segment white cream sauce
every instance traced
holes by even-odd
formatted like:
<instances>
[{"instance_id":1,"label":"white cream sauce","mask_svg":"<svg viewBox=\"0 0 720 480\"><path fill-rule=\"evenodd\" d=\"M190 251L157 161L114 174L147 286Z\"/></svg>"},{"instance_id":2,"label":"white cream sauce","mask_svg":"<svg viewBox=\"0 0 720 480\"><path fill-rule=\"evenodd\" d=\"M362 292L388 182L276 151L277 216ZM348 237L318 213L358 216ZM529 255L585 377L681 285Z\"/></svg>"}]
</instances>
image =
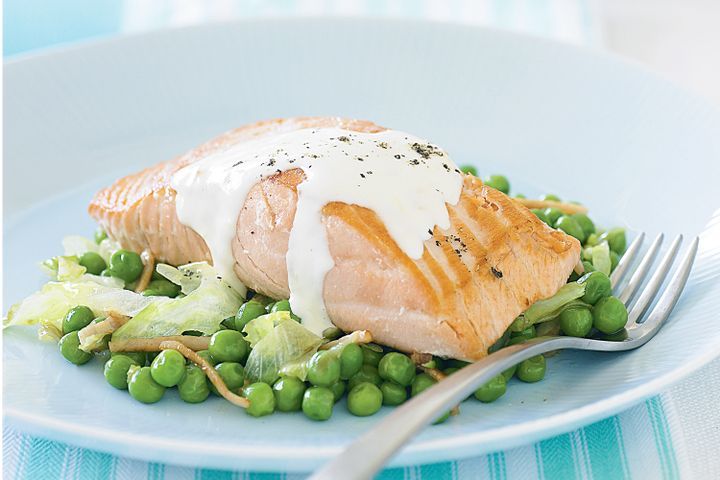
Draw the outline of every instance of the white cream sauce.
<instances>
[{"instance_id":1,"label":"white cream sauce","mask_svg":"<svg viewBox=\"0 0 720 480\"><path fill-rule=\"evenodd\" d=\"M235 275L231 243L235 235L237 219L251 187L263 178L294 168L302 168L307 179L298 186L298 201L286 256L291 308L302 319L305 326L317 334L331 325L323 300L324 277L333 266L321 214L324 204L335 201L358 205L371 209L378 215L397 244L410 258L421 258L423 251L423 242L431 237L431 231L436 225L444 230L451 225L445 203L457 204L462 187L462 175L447 153L424 140L403 132L390 130L378 133L362 133L333 128L321 129L304 129L237 144L179 170L172 178L172 186L177 192L176 207L179 220L196 231L207 242L217 273L243 293L245 289Z\"/></svg>"}]
</instances>

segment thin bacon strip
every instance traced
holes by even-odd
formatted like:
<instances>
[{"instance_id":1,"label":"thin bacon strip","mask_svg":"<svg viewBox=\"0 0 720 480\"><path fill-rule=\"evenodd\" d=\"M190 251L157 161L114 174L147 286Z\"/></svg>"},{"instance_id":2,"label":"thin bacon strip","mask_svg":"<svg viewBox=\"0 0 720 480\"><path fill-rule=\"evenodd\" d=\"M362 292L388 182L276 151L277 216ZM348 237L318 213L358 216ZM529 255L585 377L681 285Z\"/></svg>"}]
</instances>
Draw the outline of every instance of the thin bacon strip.
<instances>
[{"instance_id":1,"label":"thin bacon strip","mask_svg":"<svg viewBox=\"0 0 720 480\"><path fill-rule=\"evenodd\" d=\"M105 320L95 323L91 323L85 327L78 331L78 336L82 345L85 341L85 339L93 335L106 335L112 333L130 320L130 317L125 316L114 313L110 313Z\"/></svg>"},{"instance_id":2,"label":"thin bacon strip","mask_svg":"<svg viewBox=\"0 0 720 480\"><path fill-rule=\"evenodd\" d=\"M141 254L141 258L143 262L144 266L143 271L137 284L135 288L135 292L139 293L145 290L150 282L152 277L153 272L155 267L155 260L153 255L149 250L144 250Z\"/></svg>"},{"instance_id":3,"label":"thin bacon strip","mask_svg":"<svg viewBox=\"0 0 720 480\"><path fill-rule=\"evenodd\" d=\"M548 207L556 208L567 214L582 213L584 214L588 212L587 208L581 205L549 200L541 200L518 198L514 198L512 199L528 208L533 209L550 208Z\"/></svg>"},{"instance_id":4,"label":"thin bacon strip","mask_svg":"<svg viewBox=\"0 0 720 480\"><path fill-rule=\"evenodd\" d=\"M130 352L134 351L147 352L153 352L162 350L161 343L168 341L174 341L179 343L194 351L206 350L209 346L210 337L202 337L186 335L179 335L177 336L170 336L150 338L138 338L115 340L110 341L109 348L111 352Z\"/></svg>"},{"instance_id":5,"label":"thin bacon strip","mask_svg":"<svg viewBox=\"0 0 720 480\"><path fill-rule=\"evenodd\" d=\"M169 340L161 343L160 346L161 350L172 349L178 351L186 358L199 366L203 370L217 390L225 399L237 406L247 408L251 405L247 399L236 394L229 390L220 376L212 365L193 351L181 343L176 341Z\"/></svg>"}]
</instances>

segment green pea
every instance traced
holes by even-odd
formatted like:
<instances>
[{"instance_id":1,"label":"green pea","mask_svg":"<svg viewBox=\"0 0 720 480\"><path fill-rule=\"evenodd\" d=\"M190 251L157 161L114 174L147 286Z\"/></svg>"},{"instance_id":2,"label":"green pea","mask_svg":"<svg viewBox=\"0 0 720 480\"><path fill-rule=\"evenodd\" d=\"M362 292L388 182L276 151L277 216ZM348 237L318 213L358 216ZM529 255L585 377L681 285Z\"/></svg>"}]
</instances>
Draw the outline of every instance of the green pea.
<instances>
[{"instance_id":1,"label":"green pea","mask_svg":"<svg viewBox=\"0 0 720 480\"><path fill-rule=\"evenodd\" d=\"M184 356L175 350L162 350L153 360L150 366L152 378L160 385L164 387L171 387L175 386L181 381L185 371L185 360Z\"/></svg>"},{"instance_id":2,"label":"green pea","mask_svg":"<svg viewBox=\"0 0 720 480\"><path fill-rule=\"evenodd\" d=\"M510 184L508 180L505 176L501 175L490 175L482 179L483 183L488 186L500 191L505 194L508 194L510 190Z\"/></svg>"},{"instance_id":3,"label":"green pea","mask_svg":"<svg viewBox=\"0 0 720 480\"><path fill-rule=\"evenodd\" d=\"M406 387L410 385L415 376L416 370L416 366L408 356L398 352L391 352L383 356L378 366L378 371L381 378L392 381L402 386Z\"/></svg>"},{"instance_id":4,"label":"green pea","mask_svg":"<svg viewBox=\"0 0 720 480\"><path fill-rule=\"evenodd\" d=\"M134 372L130 373L128 381L128 389L131 396L136 400L148 404L155 403L161 400L164 395L166 389L152 378L150 367L136 368Z\"/></svg>"},{"instance_id":5,"label":"green pea","mask_svg":"<svg viewBox=\"0 0 720 480\"><path fill-rule=\"evenodd\" d=\"M544 355L537 355L521 362L518 366L516 373L517 378L524 382L531 383L538 382L544 378L546 369L546 363Z\"/></svg>"},{"instance_id":6,"label":"green pea","mask_svg":"<svg viewBox=\"0 0 720 480\"><path fill-rule=\"evenodd\" d=\"M620 254L624 253L626 248L626 236L624 228L614 228L600 235L599 239L600 241L607 240L610 250Z\"/></svg>"},{"instance_id":7,"label":"green pea","mask_svg":"<svg viewBox=\"0 0 720 480\"><path fill-rule=\"evenodd\" d=\"M585 286L585 292L581 300L591 305L596 304L601 299L610 296L612 292L612 287L609 277L603 273L598 271L594 271L584 274L577 282L577 283Z\"/></svg>"},{"instance_id":8,"label":"green pea","mask_svg":"<svg viewBox=\"0 0 720 480\"><path fill-rule=\"evenodd\" d=\"M214 359L218 362L242 362L248 354L249 345L241 332L234 330L222 330L215 333L211 336L208 350Z\"/></svg>"},{"instance_id":9,"label":"green pea","mask_svg":"<svg viewBox=\"0 0 720 480\"><path fill-rule=\"evenodd\" d=\"M415 396L421 393L428 388L438 382L429 375L425 373L419 373L415 378L412 383L411 388L411 396Z\"/></svg>"},{"instance_id":10,"label":"green pea","mask_svg":"<svg viewBox=\"0 0 720 480\"><path fill-rule=\"evenodd\" d=\"M246 409L246 413L252 416L257 417L268 415L273 413L275 409L275 397L272 388L267 383L261 382L256 382L244 388L243 393L250 403L250 406Z\"/></svg>"},{"instance_id":11,"label":"green pea","mask_svg":"<svg viewBox=\"0 0 720 480\"><path fill-rule=\"evenodd\" d=\"M236 393L239 389L243 387L245 379L245 372L243 367L240 363L234 362L223 362L215 366L216 370L229 390ZM209 386L212 392L218 395L219 394L215 386L211 383Z\"/></svg>"},{"instance_id":12,"label":"green pea","mask_svg":"<svg viewBox=\"0 0 720 480\"><path fill-rule=\"evenodd\" d=\"M580 337L586 337L592 329L593 323L593 316L591 312L588 308L570 308L562 312L559 317L560 321L560 326L563 332L564 333L569 336Z\"/></svg>"},{"instance_id":13,"label":"green pea","mask_svg":"<svg viewBox=\"0 0 720 480\"><path fill-rule=\"evenodd\" d=\"M610 256L611 266L611 273L614 271L618 264L621 258L619 254L613 251L610 251L609 256Z\"/></svg>"},{"instance_id":14,"label":"green pea","mask_svg":"<svg viewBox=\"0 0 720 480\"><path fill-rule=\"evenodd\" d=\"M332 416L332 412L335 401L333 392L329 389L325 387L320 387L314 386L307 389L303 395L302 406L302 410L305 415L312 420L321 421L327 420Z\"/></svg>"},{"instance_id":15,"label":"green pea","mask_svg":"<svg viewBox=\"0 0 720 480\"><path fill-rule=\"evenodd\" d=\"M98 227L94 233L94 239L95 243L99 245L103 240L107 238L107 234L103 229L99 228Z\"/></svg>"},{"instance_id":16,"label":"green pea","mask_svg":"<svg viewBox=\"0 0 720 480\"><path fill-rule=\"evenodd\" d=\"M141 366L146 366L146 352L114 352L110 354L112 358L117 355L122 355L128 357L133 360L134 364Z\"/></svg>"},{"instance_id":17,"label":"green pea","mask_svg":"<svg viewBox=\"0 0 720 480\"><path fill-rule=\"evenodd\" d=\"M549 219L548 218L545 213L545 209L532 209L531 212L536 216L543 222L549 225L550 223Z\"/></svg>"},{"instance_id":18,"label":"green pea","mask_svg":"<svg viewBox=\"0 0 720 480\"><path fill-rule=\"evenodd\" d=\"M104 364L104 375L108 383L114 387L121 390L126 390L128 386L127 378L130 367L134 365L140 366L130 357L123 355L114 355Z\"/></svg>"},{"instance_id":19,"label":"green pea","mask_svg":"<svg viewBox=\"0 0 720 480\"><path fill-rule=\"evenodd\" d=\"M593 320L593 326L602 333L609 334L615 333L624 328L627 322L628 314L626 307L618 298L611 296L599 300L595 305L592 312Z\"/></svg>"},{"instance_id":20,"label":"green pea","mask_svg":"<svg viewBox=\"0 0 720 480\"><path fill-rule=\"evenodd\" d=\"M405 402L407 398L407 389L391 381L385 381L379 386L382 393L383 403L385 405L392 406L396 406Z\"/></svg>"},{"instance_id":21,"label":"green pea","mask_svg":"<svg viewBox=\"0 0 720 480\"><path fill-rule=\"evenodd\" d=\"M73 331L64 335L59 342L60 351L64 358L76 365L81 365L87 363L93 356L92 354L79 349L80 343L77 331Z\"/></svg>"},{"instance_id":22,"label":"green pea","mask_svg":"<svg viewBox=\"0 0 720 480\"><path fill-rule=\"evenodd\" d=\"M153 280L149 282L148 286L142 293L142 295L147 296L164 296L174 298L181 292L181 287L167 280L160 279L162 280Z\"/></svg>"},{"instance_id":23,"label":"green pea","mask_svg":"<svg viewBox=\"0 0 720 480\"><path fill-rule=\"evenodd\" d=\"M242 331L245 326L252 320L266 313L265 308L263 304L253 299L243 304L238 311L235 318L235 330Z\"/></svg>"},{"instance_id":24,"label":"green pea","mask_svg":"<svg viewBox=\"0 0 720 480\"><path fill-rule=\"evenodd\" d=\"M462 165L464 166L460 166L460 170L465 173L470 175L477 176L477 172L476 167L475 167L471 165Z\"/></svg>"},{"instance_id":25,"label":"green pea","mask_svg":"<svg viewBox=\"0 0 720 480\"><path fill-rule=\"evenodd\" d=\"M367 345L362 345L363 360L363 364L371 365L376 367L379 365L380 361L383 356L382 350L379 351Z\"/></svg>"},{"instance_id":26,"label":"green pea","mask_svg":"<svg viewBox=\"0 0 720 480\"><path fill-rule=\"evenodd\" d=\"M514 376L517 370L517 365L514 365L514 366L507 369L502 372L502 374L505 378L507 383L513 376Z\"/></svg>"},{"instance_id":27,"label":"green pea","mask_svg":"<svg viewBox=\"0 0 720 480\"><path fill-rule=\"evenodd\" d=\"M583 230L576 220L570 216L564 215L557 220L554 227L577 239L582 243L585 239L585 234Z\"/></svg>"},{"instance_id":28,"label":"green pea","mask_svg":"<svg viewBox=\"0 0 720 480\"><path fill-rule=\"evenodd\" d=\"M576 213L569 216L576 221L576 222L581 228L584 234L584 238L587 239L591 235L595 233L595 226L591 219L586 215L582 213Z\"/></svg>"},{"instance_id":29,"label":"green pea","mask_svg":"<svg viewBox=\"0 0 720 480\"><path fill-rule=\"evenodd\" d=\"M95 319L95 315L89 307L85 306L76 306L68 311L63 320L62 325L62 329L64 334L80 330L90 324Z\"/></svg>"},{"instance_id":30,"label":"green pea","mask_svg":"<svg viewBox=\"0 0 720 480\"><path fill-rule=\"evenodd\" d=\"M209 363L210 365L215 366L218 362L211 354L209 350L202 350L196 352L198 356L199 356Z\"/></svg>"},{"instance_id":31,"label":"green pea","mask_svg":"<svg viewBox=\"0 0 720 480\"><path fill-rule=\"evenodd\" d=\"M346 388L346 382L340 380L328 388L333 392L334 396L334 401L337 402L342 398L345 392Z\"/></svg>"},{"instance_id":32,"label":"green pea","mask_svg":"<svg viewBox=\"0 0 720 480\"><path fill-rule=\"evenodd\" d=\"M545 194L541 196L540 199L544 201L554 201L559 202L562 200L557 195L551 194Z\"/></svg>"},{"instance_id":33,"label":"green pea","mask_svg":"<svg viewBox=\"0 0 720 480\"><path fill-rule=\"evenodd\" d=\"M94 252L85 252L80 256L79 260L79 264L86 268L87 273L95 275L100 275L102 271L106 269L107 265L104 259L98 254Z\"/></svg>"},{"instance_id":34,"label":"green pea","mask_svg":"<svg viewBox=\"0 0 720 480\"><path fill-rule=\"evenodd\" d=\"M554 227L558 219L564 215L562 211L553 207L545 208L544 212L548 225L552 226Z\"/></svg>"},{"instance_id":35,"label":"green pea","mask_svg":"<svg viewBox=\"0 0 720 480\"><path fill-rule=\"evenodd\" d=\"M348 380L359 371L363 364L364 357L362 348L357 344L351 343L343 347L340 357L341 369L340 374L340 378L344 380Z\"/></svg>"},{"instance_id":36,"label":"green pea","mask_svg":"<svg viewBox=\"0 0 720 480\"><path fill-rule=\"evenodd\" d=\"M474 397L478 400L484 403L489 403L496 400L506 393L506 380L504 374L499 374L474 392Z\"/></svg>"},{"instance_id":37,"label":"green pea","mask_svg":"<svg viewBox=\"0 0 720 480\"><path fill-rule=\"evenodd\" d=\"M367 382L373 383L378 386L382 383L382 379L379 374L377 368L373 366L368 364L364 364L357 373L350 378L347 386L348 390L350 390L360 383Z\"/></svg>"},{"instance_id":38,"label":"green pea","mask_svg":"<svg viewBox=\"0 0 720 480\"><path fill-rule=\"evenodd\" d=\"M191 403L200 403L207 399L210 393L207 377L201 368L191 363L185 366L185 374L177 386L179 395L184 402Z\"/></svg>"},{"instance_id":39,"label":"green pea","mask_svg":"<svg viewBox=\"0 0 720 480\"><path fill-rule=\"evenodd\" d=\"M144 266L140 256L137 253L121 249L113 253L110 259L108 270L111 276L119 278L123 280L127 283L133 282L139 278L143 270Z\"/></svg>"},{"instance_id":40,"label":"green pea","mask_svg":"<svg viewBox=\"0 0 720 480\"><path fill-rule=\"evenodd\" d=\"M274 383L273 388L277 410L284 412L298 411L302 408L303 395L306 389L305 383L297 378L288 376L289 377L281 377Z\"/></svg>"},{"instance_id":41,"label":"green pea","mask_svg":"<svg viewBox=\"0 0 720 480\"><path fill-rule=\"evenodd\" d=\"M369 416L374 414L381 409L383 398L382 393L379 387L372 383L368 382L364 382L355 386L348 394L347 403L348 410L355 416Z\"/></svg>"},{"instance_id":42,"label":"green pea","mask_svg":"<svg viewBox=\"0 0 720 480\"><path fill-rule=\"evenodd\" d=\"M312 357L308 363L307 374L307 380L315 386L329 387L335 383L340 379L340 370L341 368L340 361L334 353L326 350L316 352Z\"/></svg>"}]
</instances>

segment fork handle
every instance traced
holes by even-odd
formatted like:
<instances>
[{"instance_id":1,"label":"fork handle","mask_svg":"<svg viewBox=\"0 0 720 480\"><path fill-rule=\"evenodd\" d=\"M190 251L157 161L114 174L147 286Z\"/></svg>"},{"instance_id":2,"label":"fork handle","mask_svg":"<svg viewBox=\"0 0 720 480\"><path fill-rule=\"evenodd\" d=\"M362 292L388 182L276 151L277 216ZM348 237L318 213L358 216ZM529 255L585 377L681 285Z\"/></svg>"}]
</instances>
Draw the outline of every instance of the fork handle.
<instances>
[{"instance_id":1,"label":"fork handle","mask_svg":"<svg viewBox=\"0 0 720 480\"><path fill-rule=\"evenodd\" d=\"M348 446L336 457L313 474L310 478L314 480L332 480L340 478L353 480L370 478L415 434L424 427L461 402L477 389L505 370L533 356L555 350L571 348L582 348L585 339L565 337L541 337L516 345L504 348L462 369L405 403Z\"/></svg>"}]
</instances>

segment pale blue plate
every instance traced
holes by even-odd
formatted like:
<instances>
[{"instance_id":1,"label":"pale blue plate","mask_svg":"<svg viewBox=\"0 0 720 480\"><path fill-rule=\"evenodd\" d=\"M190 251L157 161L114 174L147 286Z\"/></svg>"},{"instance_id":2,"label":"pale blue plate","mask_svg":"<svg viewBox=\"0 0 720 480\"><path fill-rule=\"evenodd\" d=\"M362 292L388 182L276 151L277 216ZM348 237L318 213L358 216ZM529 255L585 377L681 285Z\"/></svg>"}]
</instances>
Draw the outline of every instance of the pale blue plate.
<instances>
[{"instance_id":1,"label":"pale blue plate","mask_svg":"<svg viewBox=\"0 0 720 480\"><path fill-rule=\"evenodd\" d=\"M687 291L666 328L642 350L621 354L563 352L550 360L548 379L534 386L513 381L507 395L494 404L462 403L460 416L428 429L394 460L395 465L454 459L523 444L564 432L614 413L656 393L718 355L717 312L720 308L720 237L717 216L713 227L707 226L719 204L720 116L698 99L624 61L546 41L476 28L429 23L368 20L275 21L233 23L171 31L106 42L13 61L5 69L5 307L39 287L43 279L35 263L60 251L60 239L67 234L90 234L94 228L84 209L94 191L120 175L173 156L226 129L260 119L296 115L338 115L363 118L430 138L446 148L458 163L475 163L481 173L505 172L513 181L514 191L534 195L548 191L585 202L599 223L657 232L703 234L698 262ZM309 470L335 453L380 417L354 418L339 404L330 422L314 423L297 414L279 414L256 420L226 402L214 398L202 405L183 404L172 391L161 403L145 407L104 383L99 361L77 368L62 360L54 345L38 343L29 329L6 330L4 346L4 414L10 424L25 431L82 446L153 461L246 470Z\"/></svg>"}]
</instances>

